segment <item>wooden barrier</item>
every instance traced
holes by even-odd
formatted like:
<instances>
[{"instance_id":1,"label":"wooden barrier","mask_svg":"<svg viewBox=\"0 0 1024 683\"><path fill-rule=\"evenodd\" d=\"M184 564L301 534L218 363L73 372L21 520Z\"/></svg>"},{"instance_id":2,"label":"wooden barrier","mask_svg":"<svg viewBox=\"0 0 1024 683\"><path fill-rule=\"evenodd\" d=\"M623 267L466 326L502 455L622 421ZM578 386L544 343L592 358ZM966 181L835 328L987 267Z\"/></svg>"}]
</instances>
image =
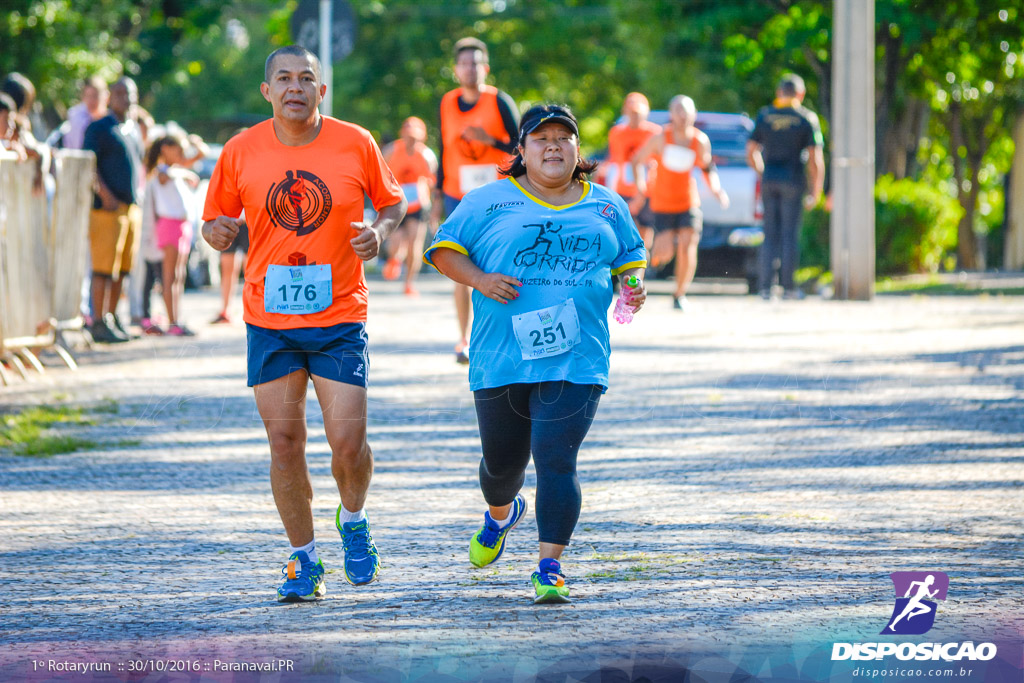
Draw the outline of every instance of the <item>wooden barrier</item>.
<instances>
[{"instance_id":1,"label":"wooden barrier","mask_svg":"<svg viewBox=\"0 0 1024 683\"><path fill-rule=\"evenodd\" d=\"M82 327L79 312L81 282L85 274L85 244L92 198L91 189L96 157L90 152L70 150L55 154L57 174L51 215L44 192L33 191L34 165L18 162L12 154L0 153L0 335L2 356L22 377L27 377L25 362L42 374L43 368L32 348L53 349L71 369L75 364L63 341L62 331ZM0 381L8 383L9 377L0 364Z\"/></svg>"}]
</instances>

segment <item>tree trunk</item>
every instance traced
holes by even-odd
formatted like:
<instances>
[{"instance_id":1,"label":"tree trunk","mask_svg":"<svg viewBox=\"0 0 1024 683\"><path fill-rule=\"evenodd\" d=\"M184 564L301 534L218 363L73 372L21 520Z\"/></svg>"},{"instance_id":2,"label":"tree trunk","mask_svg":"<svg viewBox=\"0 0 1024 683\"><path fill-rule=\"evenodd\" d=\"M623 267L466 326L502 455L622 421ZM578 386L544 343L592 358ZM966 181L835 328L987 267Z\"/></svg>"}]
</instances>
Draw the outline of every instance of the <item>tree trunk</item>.
<instances>
[{"instance_id":1,"label":"tree trunk","mask_svg":"<svg viewBox=\"0 0 1024 683\"><path fill-rule=\"evenodd\" d=\"M962 269L973 270L984 268L984 257L979 253L977 236L974 230L974 219L980 188L978 174L981 167L982 155L975 153L968 153L967 174L970 185L970 189L965 193L961 192L960 201L964 211L963 217L958 227L958 256Z\"/></svg>"},{"instance_id":2,"label":"tree trunk","mask_svg":"<svg viewBox=\"0 0 1024 683\"><path fill-rule=\"evenodd\" d=\"M876 95L875 149L876 169L876 177L890 173L899 178L905 177L896 167L899 163L894 157L893 133L900 123L892 113L898 80L904 61L900 58L901 36L893 37L890 33L887 25L882 23L876 32L876 44L883 48L883 67Z\"/></svg>"},{"instance_id":3,"label":"tree trunk","mask_svg":"<svg viewBox=\"0 0 1024 683\"><path fill-rule=\"evenodd\" d=\"M1018 114L1013 130L1015 148L1006 198L1007 212L1008 217L1004 247L1004 267L1008 270L1024 270L1024 114Z\"/></svg>"},{"instance_id":4,"label":"tree trunk","mask_svg":"<svg viewBox=\"0 0 1024 683\"><path fill-rule=\"evenodd\" d=\"M957 243L958 265L961 269L973 270L977 268L976 249L976 241L973 228L973 219L974 213L972 199L976 199L976 175L967 168L970 155L960 156L959 150L968 146L965 134L961 104L955 100L949 106L949 129L951 141L951 153L954 169L954 176L957 186L957 199L965 211L957 229L958 238ZM972 176L969 188L965 189L968 174Z\"/></svg>"}]
</instances>

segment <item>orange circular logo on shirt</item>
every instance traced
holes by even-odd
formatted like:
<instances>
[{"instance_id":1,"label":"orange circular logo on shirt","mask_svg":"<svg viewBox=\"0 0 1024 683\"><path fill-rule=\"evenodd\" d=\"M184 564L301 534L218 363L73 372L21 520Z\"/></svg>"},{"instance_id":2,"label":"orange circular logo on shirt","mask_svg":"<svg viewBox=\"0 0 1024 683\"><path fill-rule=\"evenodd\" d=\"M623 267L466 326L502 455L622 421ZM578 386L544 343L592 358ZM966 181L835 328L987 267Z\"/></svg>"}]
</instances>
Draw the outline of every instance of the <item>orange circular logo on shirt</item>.
<instances>
[{"instance_id":1,"label":"orange circular logo on shirt","mask_svg":"<svg viewBox=\"0 0 1024 683\"><path fill-rule=\"evenodd\" d=\"M293 231L299 236L310 234L320 227L326 220L332 206L331 194L326 184L315 174L303 170L292 171L285 171L285 179L272 185L267 193L266 208L273 223L278 227Z\"/></svg>"}]
</instances>

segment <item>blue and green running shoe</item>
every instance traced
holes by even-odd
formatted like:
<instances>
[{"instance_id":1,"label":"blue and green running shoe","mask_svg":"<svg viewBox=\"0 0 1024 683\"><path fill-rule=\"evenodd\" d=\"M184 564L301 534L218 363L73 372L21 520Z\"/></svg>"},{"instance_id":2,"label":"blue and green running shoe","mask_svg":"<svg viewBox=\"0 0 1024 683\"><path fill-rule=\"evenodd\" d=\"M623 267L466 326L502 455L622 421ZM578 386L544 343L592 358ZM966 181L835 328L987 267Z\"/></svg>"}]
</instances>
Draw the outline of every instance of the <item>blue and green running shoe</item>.
<instances>
[{"instance_id":1,"label":"blue and green running shoe","mask_svg":"<svg viewBox=\"0 0 1024 683\"><path fill-rule=\"evenodd\" d=\"M345 552L344 571L347 580L353 585L368 584L376 579L380 568L380 560L368 528L368 519L352 523L341 523L336 514L336 525L341 535Z\"/></svg>"},{"instance_id":2,"label":"blue and green running shoe","mask_svg":"<svg viewBox=\"0 0 1024 683\"><path fill-rule=\"evenodd\" d=\"M471 563L477 567L483 567L499 559L503 552L507 535L519 522L527 512L527 504L522 494L518 494L513 502L511 520L503 527L499 527L490 516L489 511L485 513L485 522L482 528L471 537L469 556Z\"/></svg>"},{"instance_id":3,"label":"blue and green running shoe","mask_svg":"<svg viewBox=\"0 0 1024 683\"><path fill-rule=\"evenodd\" d=\"M325 572L322 562L318 559L317 563L312 562L304 551L297 551L289 557L287 564L281 569L286 579L277 591L278 602L290 602L311 601L322 597L326 594L324 576Z\"/></svg>"},{"instance_id":4,"label":"blue and green running shoe","mask_svg":"<svg viewBox=\"0 0 1024 683\"><path fill-rule=\"evenodd\" d=\"M569 603L569 589L566 584L564 575L557 560L547 558L540 561L538 570L533 573L531 578L535 591L534 604L554 603Z\"/></svg>"}]
</instances>

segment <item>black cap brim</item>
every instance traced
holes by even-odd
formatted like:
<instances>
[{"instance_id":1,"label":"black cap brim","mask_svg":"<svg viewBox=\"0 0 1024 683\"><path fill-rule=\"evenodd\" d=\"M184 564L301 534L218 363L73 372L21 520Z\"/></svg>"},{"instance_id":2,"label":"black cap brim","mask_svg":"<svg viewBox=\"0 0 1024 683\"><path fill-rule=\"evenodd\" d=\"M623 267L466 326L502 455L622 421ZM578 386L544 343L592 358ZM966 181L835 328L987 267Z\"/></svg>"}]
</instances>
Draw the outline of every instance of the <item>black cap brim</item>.
<instances>
[{"instance_id":1,"label":"black cap brim","mask_svg":"<svg viewBox=\"0 0 1024 683\"><path fill-rule=\"evenodd\" d=\"M563 114L556 112L549 112L533 120L523 122L520 135L521 140L534 131L541 125L547 123L558 123L571 130L578 138L579 132L577 124L574 120Z\"/></svg>"}]
</instances>

